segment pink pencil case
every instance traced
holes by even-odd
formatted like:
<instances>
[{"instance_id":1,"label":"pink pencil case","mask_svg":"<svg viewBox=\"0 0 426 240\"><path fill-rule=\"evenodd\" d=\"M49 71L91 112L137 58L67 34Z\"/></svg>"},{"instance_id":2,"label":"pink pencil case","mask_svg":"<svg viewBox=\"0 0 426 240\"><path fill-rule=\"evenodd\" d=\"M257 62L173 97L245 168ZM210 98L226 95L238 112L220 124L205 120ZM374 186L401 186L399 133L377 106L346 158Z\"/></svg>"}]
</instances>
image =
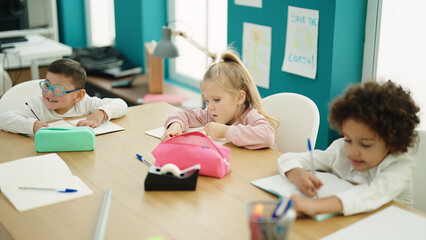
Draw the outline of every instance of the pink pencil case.
<instances>
[{"instance_id":1,"label":"pink pencil case","mask_svg":"<svg viewBox=\"0 0 426 240\"><path fill-rule=\"evenodd\" d=\"M181 169L185 169L200 163L201 167L199 173L201 175L219 178L223 178L227 173L231 171L230 158L230 148L214 143L211 139L201 132L188 132L168 139L158 145L152 152L152 153L156 160L155 162L155 166L160 167L168 163L173 163Z\"/></svg>"}]
</instances>

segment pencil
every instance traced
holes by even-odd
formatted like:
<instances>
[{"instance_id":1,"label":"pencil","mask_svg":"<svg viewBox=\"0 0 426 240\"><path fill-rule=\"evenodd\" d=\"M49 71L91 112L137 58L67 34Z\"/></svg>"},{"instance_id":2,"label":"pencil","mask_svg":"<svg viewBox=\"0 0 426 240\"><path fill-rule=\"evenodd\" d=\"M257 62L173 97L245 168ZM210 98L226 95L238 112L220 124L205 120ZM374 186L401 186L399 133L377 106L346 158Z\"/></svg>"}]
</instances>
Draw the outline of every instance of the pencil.
<instances>
[{"instance_id":1,"label":"pencil","mask_svg":"<svg viewBox=\"0 0 426 240\"><path fill-rule=\"evenodd\" d=\"M31 108L27 102L24 104L26 104L34 115L38 120L39 121L41 121L39 118Z\"/></svg>"}]
</instances>

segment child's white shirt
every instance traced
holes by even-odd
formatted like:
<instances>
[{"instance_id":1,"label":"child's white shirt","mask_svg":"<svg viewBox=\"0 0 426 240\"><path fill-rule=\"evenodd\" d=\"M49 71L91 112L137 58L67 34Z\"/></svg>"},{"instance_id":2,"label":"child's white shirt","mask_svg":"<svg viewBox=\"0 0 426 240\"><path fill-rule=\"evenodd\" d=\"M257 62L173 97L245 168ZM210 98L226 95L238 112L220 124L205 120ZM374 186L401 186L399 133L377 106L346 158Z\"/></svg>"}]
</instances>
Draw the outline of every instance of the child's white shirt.
<instances>
[{"instance_id":1,"label":"child's white shirt","mask_svg":"<svg viewBox=\"0 0 426 240\"><path fill-rule=\"evenodd\" d=\"M315 170L330 172L343 179L358 184L351 189L335 195L342 202L344 215L350 215L365 212L372 211L393 200L412 206L413 202L413 193L412 178L415 166L415 160L406 153L401 153L389 154L378 166L363 172L355 171L345 153L345 143L343 137L334 141L325 151L317 150L313 151ZM294 168L299 167L309 171L311 167L309 151L301 153L285 153L280 156L278 160L279 173L286 178L285 173Z\"/></svg>"},{"instance_id":2,"label":"child's white shirt","mask_svg":"<svg viewBox=\"0 0 426 240\"><path fill-rule=\"evenodd\" d=\"M28 102L29 107L25 105L20 108L8 111L4 113L0 114L0 129L8 132L26 134L30 136L34 136L33 129L34 122L38 120L31 110L31 108L40 120L46 122L68 118L73 117L77 117L90 114L99 109L103 110L108 115L108 120L120 117L126 114L127 110L127 106L126 102L119 98L105 98L101 99L96 97L91 97L86 94L84 98L64 114L58 114L53 110L49 110L43 102L41 96L31 98Z\"/></svg>"}]
</instances>

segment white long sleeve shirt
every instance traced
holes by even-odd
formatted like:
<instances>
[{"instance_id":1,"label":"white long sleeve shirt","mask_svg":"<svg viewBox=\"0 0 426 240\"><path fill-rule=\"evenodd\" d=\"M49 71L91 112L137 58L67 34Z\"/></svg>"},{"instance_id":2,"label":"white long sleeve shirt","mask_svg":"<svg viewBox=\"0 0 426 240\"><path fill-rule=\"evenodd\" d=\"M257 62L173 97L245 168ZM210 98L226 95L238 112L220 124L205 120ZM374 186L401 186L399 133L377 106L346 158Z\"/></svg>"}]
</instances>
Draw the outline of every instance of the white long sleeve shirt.
<instances>
[{"instance_id":1,"label":"white long sleeve shirt","mask_svg":"<svg viewBox=\"0 0 426 240\"><path fill-rule=\"evenodd\" d=\"M335 196L340 199L343 206L343 215L350 215L365 212L372 211L393 200L412 206L413 202L412 176L415 168L415 161L406 153L398 153L390 154L377 166L366 171L362 172L357 171L352 168L350 161L346 156L344 147L345 143L343 137L333 142L325 151L315 150L313 153L315 170L330 172L343 179L358 184L351 189L336 194ZM311 168L310 163L310 155L308 151L303 153L285 153L280 156L278 160L279 171L282 176L286 177L285 173L290 170L298 167L308 170Z\"/></svg>"},{"instance_id":2,"label":"white long sleeve shirt","mask_svg":"<svg viewBox=\"0 0 426 240\"><path fill-rule=\"evenodd\" d=\"M30 136L34 136L33 129L33 125L37 120L35 115L31 112L31 108L41 121L47 122L67 118L88 115L99 109L103 110L108 115L108 120L111 119L120 117L126 114L127 110L127 105L121 98L105 98L101 99L96 97L91 97L86 94L84 98L64 114L59 114L54 111L47 108L43 102L41 96L32 98L28 102L29 107L25 105L20 108L8 111L4 113L0 114L0 129L8 132L26 134Z\"/></svg>"}]
</instances>

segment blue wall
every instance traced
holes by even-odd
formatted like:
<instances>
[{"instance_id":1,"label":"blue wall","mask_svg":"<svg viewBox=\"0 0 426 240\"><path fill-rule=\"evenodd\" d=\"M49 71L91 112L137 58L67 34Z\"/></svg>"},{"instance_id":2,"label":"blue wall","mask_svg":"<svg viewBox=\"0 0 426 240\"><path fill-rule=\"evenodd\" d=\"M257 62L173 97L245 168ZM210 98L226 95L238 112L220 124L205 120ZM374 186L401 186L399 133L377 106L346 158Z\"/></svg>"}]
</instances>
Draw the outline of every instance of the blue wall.
<instances>
[{"instance_id":1,"label":"blue wall","mask_svg":"<svg viewBox=\"0 0 426 240\"><path fill-rule=\"evenodd\" d=\"M245 22L268 26L272 28L271 62L270 69L270 89L258 88L262 97L281 92L293 92L302 94L312 99L317 105L320 112L320 127L316 145L317 149L325 149L337 135L330 129L328 122L329 102L337 95L343 92L348 84L352 82L359 82L361 79L366 7L366 0L291 0L285 1L263 0L263 8L257 8L235 5L233 0L228 2L228 40L241 54L242 50L242 37L243 23ZM281 67L283 62L286 36L288 6L292 6L317 10L319 11L318 48L318 59L316 80L311 79L281 71Z\"/></svg>"},{"instance_id":2,"label":"blue wall","mask_svg":"<svg viewBox=\"0 0 426 240\"><path fill-rule=\"evenodd\" d=\"M139 0L127 0L125 1L115 1L116 34L115 47L122 52L127 59L134 64L141 66L145 66L145 58L144 43L153 40L159 41L161 37L161 28L166 25L167 19L167 15L166 0L147 1Z\"/></svg>"},{"instance_id":3,"label":"blue wall","mask_svg":"<svg viewBox=\"0 0 426 240\"><path fill-rule=\"evenodd\" d=\"M87 41L85 23L85 15L84 0L57 0L58 23L59 27L59 34L60 42L64 43L72 47L83 47L87 46Z\"/></svg>"},{"instance_id":4,"label":"blue wall","mask_svg":"<svg viewBox=\"0 0 426 240\"><path fill-rule=\"evenodd\" d=\"M167 7L166 0L157 0L153 1L141 0L133 0L119 1L115 0L115 11L116 33L115 47L122 52L125 57L132 63L139 66L145 66L145 58L144 43L153 40L159 41L161 38L161 28L167 24ZM87 47L84 10L84 0L57 0L58 4L58 17L60 37L61 42L72 47Z\"/></svg>"}]
</instances>

